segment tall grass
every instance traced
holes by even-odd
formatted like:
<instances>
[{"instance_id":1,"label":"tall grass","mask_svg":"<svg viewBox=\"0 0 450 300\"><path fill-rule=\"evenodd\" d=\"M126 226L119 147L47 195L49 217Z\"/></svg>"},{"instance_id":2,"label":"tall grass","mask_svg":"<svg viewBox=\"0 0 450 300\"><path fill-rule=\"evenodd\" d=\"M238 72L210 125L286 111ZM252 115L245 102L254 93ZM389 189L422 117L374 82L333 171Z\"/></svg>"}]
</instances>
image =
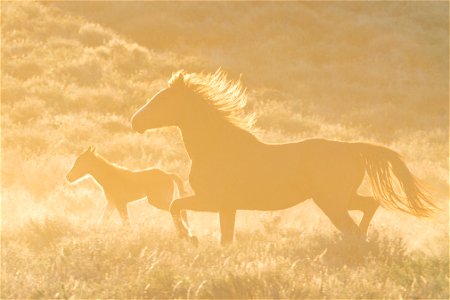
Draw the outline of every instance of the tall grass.
<instances>
[{"instance_id":1,"label":"tall grass","mask_svg":"<svg viewBox=\"0 0 450 300\"><path fill-rule=\"evenodd\" d=\"M408 253L401 239L386 239L374 234L368 244L364 246L342 244L333 234L307 235L297 229L275 234L271 234L263 231L257 232L240 231L235 244L226 248L218 248L214 239L208 238L197 249L186 243L178 241L175 236L152 226L143 226L127 229L116 228L107 230L79 224L66 227L63 220L46 220L39 223L30 221L24 230L27 234L6 243L2 266L6 271L2 279L2 297L7 298L37 297L42 298L237 298L443 298L447 295L446 279L448 259L436 257L431 258L421 253Z\"/></svg>"}]
</instances>

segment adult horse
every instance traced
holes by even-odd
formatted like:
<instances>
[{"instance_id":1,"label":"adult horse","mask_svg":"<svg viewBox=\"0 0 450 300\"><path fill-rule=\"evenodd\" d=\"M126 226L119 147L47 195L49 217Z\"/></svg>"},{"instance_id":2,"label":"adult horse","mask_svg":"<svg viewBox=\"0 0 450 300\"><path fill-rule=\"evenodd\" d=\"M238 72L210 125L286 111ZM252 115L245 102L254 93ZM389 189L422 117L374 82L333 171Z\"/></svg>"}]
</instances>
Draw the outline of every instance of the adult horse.
<instances>
[{"instance_id":1,"label":"adult horse","mask_svg":"<svg viewBox=\"0 0 450 300\"><path fill-rule=\"evenodd\" d=\"M141 134L149 129L175 125L180 128L185 146L192 162L189 180L196 195L174 200L169 208L181 237L193 236L179 217L182 209L219 213L222 245L233 241L236 210L261 210L265 211L285 209L310 198L318 205L340 231L346 235L362 237L366 236L369 224L379 205L400 210L416 216L428 216L435 207L421 190L414 177L396 152L385 147L364 143L353 143L333 141L322 139L312 139L286 144L269 144L261 142L254 134L254 117L243 112L246 102L245 91L239 81L229 81L220 69L212 74L198 74L181 71L175 73L169 81L168 86L160 91L135 113L132 119L132 128ZM370 179L375 197L358 196L357 192L366 171ZM364 214L358 227L349 215L348 210L361 210ZM398 180L401 194L394 188Z\"/></svg>"}]
</instances>

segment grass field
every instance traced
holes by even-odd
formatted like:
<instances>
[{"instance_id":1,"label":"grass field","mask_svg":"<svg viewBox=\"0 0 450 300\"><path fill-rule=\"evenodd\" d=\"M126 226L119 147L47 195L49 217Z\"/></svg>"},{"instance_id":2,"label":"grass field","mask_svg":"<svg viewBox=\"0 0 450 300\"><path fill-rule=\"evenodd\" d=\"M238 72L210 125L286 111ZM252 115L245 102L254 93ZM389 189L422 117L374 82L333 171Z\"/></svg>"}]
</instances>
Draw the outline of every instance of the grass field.
<instances>
[{"instance_id":1,"label":"grass field","mask_svg":"<svg viewBox=\"0 0 450 300\"><path fill-rule=\"evenodd\" d=\"M279 3L229 2L1 2L1 298L434 298L449 299L449 193L449 84L449 4L444 2L283 2ZM287 210L272 212L237 212L236 243L223 249L218 245L219 233L218 215L189 212L191 225L200 242L198 249L178 239L169 214L148 206L144 200L129 205L132 226L123 229L116 214L107 227L98 225L105 201L99 188L89 179L70 186L65 180L65 175L78 153L89 145L95 145L100 153L113 162L134 169L153 166L180 173L187 182L190 163L177 128L165 128L138 135L130 129L130 116L151 96L166 85L171 73L178 70L214 72L220 65L233 80L240 77L248 92L247 112L256 112L263 142L286 142L315 137L349 141L367 141L385 145L401 153L412 170L425 184L442 210L431 218L420 219L398 212L379 209L371 226L367 245L346 244L322 212L309 201ZM366 182L361 189L363 193L371 193Z\"/></svg>"}]
</instances>

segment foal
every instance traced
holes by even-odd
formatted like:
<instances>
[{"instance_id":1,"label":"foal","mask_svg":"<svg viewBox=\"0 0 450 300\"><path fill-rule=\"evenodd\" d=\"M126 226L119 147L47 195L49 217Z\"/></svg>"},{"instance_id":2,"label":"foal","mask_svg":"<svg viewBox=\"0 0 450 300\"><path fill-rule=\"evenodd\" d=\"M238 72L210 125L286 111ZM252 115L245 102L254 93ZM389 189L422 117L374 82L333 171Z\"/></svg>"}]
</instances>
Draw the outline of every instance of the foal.
<instances>
[{"instance_id":1,"label":"foal","mask_svg":"<svg viewBox=\"0 0 450 300\"><path fill-rule=\"evenodd\" d=\"M102 222L107 221L116 208L121 216L124 225L129 222L127 204L136 200L147 198L148 203L162 210L168 211L171 203L175 195L175 188L174 183L176 184L180 193L184 193L183 182L177 174L170 173L154 168L136 171L132 171L115 165L109 162L95 152L95 148L91 146L81 153L77 158L72 167L66 176L67 182L72 183L90 174L96 182L102 189L106 199L107 203L103 213ZM185 210L182 216L185 223L187 224L187 215Z\"/></svg>"}]
</instances>

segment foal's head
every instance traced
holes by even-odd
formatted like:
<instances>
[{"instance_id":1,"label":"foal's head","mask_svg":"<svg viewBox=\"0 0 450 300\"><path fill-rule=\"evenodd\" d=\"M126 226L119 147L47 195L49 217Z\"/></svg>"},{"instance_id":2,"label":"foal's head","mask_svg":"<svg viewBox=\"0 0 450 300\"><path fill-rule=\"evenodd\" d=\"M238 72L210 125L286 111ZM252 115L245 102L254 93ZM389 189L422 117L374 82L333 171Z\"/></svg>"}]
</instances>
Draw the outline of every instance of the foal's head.
<instances>
[{"instance_id":1,"label":"foal's head","mask_svg":"<svg viewBox=\"0 0 450 300\"><path fill-rule=\"evenodd\" d=\"M94 147L90 146L81 153L77 158L74 163L72 167L66 175L66 178L69 183L72 183L87 175L88 174L93 163L96 160L95 149Z\"/></svg>"}]
</instances>

